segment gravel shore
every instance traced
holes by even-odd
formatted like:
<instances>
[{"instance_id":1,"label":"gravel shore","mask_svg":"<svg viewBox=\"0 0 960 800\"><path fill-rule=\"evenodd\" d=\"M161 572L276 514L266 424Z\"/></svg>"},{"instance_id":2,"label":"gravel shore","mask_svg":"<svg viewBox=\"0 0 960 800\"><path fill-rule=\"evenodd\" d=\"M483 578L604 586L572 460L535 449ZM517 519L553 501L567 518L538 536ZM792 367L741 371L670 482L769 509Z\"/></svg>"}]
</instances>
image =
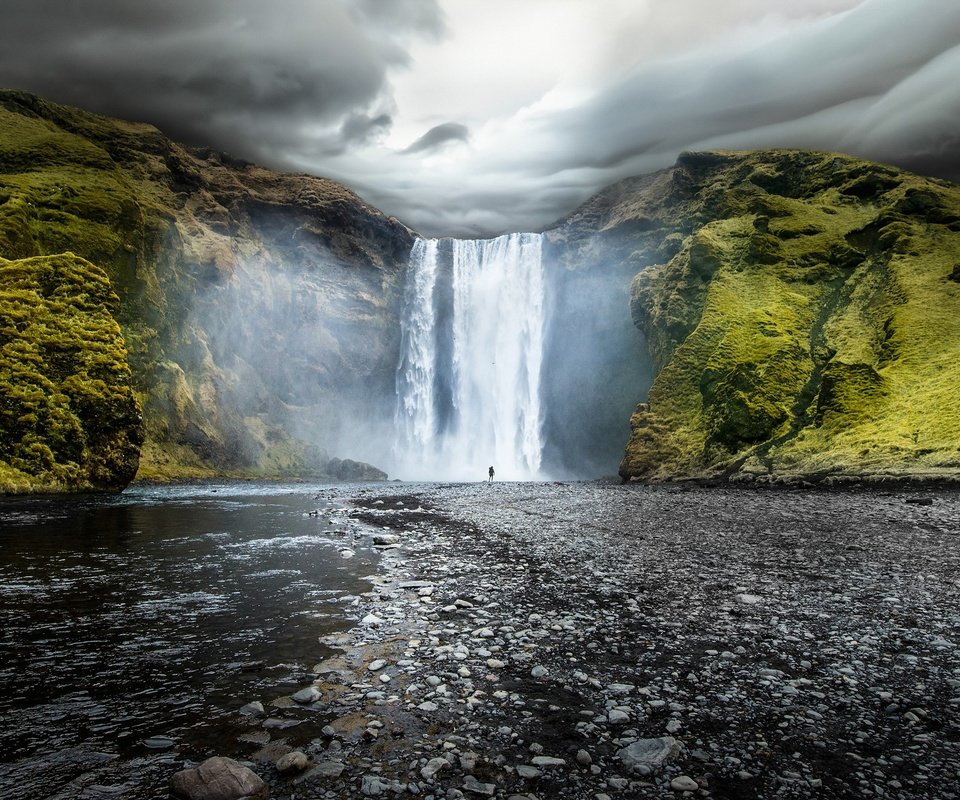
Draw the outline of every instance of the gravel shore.
<instances>
[{"instance_id":1,"label":"gravel shore","mask_svg":"<svg viewBox=\"0 0 960 800\"><path fill-rule=\"evenodd\" d=\"M308 764L288 777L262 772L279 796L300 798L391 797L595 798L696 796L722 798L823 797L960 798L960 495L949 491L768 491L727 488L676 488L590 484L493 484L366 489L353 498L350 520L380 529L378 543L389 550L374 591L355 600L361 625L331 642L343 654L317 666L312 706L331 721L304 751ZM281 744L256 755L255 762L290 750Z\"/></svg>"},{"instance_id":2,"label":"gravel shore","mask_svg":"<svg viewBox=\"0 0 960 800\"><path fill-rule=\"evenodd\" d=\"M237 757L268 782L273 798L498 798L518 800L701 797L726 798L959 798L960 790L960 493L948 489L842 490L771 490L572 483L439 485L402 484L322 490L310 515L342 535L344 559L361 546L384 551L370 592L340 598L356 627L323 640L335 654L305 672L301 689L284 697L256 697L238 712L249 729L219 754ZM150 758L92 766L57 794L57 798L166 797L172 773L190 764L169 753ZM46 776L77 774L80 755L42 762ZM27 765L10 769L1 783L8 789L27 786Z\"/></svg>"}]
</instances>

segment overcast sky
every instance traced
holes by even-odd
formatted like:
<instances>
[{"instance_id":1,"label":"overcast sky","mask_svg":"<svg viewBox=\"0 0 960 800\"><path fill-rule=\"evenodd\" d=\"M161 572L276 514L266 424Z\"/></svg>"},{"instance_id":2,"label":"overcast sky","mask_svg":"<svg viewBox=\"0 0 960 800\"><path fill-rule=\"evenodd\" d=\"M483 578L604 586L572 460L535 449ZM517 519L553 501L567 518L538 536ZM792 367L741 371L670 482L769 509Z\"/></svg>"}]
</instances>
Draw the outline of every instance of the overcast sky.
<instances>
[{"instance_id":1,"label":"overcast sky","mask_svg":"<svg viewBox=\"0 0 960 800\"><path fill-rule=\"evenodd\" d=\"M0 4L0 83L112 115L151 122L175 139L215 147L273 167L333 177L425 235L476 235L542 228L614 180L670 165L681 150L703 148L804 147L848 152L960 180L960 0L273 0L3 0Z\"/></svg>"}]
</instances>

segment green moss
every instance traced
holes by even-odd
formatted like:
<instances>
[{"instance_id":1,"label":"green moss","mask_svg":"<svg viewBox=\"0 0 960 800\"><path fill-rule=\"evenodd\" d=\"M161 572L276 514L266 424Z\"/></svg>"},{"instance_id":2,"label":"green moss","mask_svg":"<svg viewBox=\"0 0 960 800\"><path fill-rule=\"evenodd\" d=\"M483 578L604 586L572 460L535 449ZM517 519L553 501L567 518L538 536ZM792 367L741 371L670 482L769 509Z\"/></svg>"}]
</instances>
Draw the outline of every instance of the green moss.
<instances>
[{"instance_id":1,"label":"green moss","mask_svg":"<svg viewBox=\"0 0 960 800\"><path fill-rule=\"evenodd\" d=\"M632 419L632 434L621 469L624 477L664 478L702 476L938 475L960 469L960 410L954 396L960 383L960 287L951 277L960 259L960 188L855 159L833 155L778 151L738 154L697 162L697 181L705 190L689 194L668 213L703 218L706 186L713 217L689 233L685 244L669 262L642 270L634 281L632 315L646 334L658 371L648 401Z\"/></svg>"},{"instance_id":2,"label":"green moss","mask_svg":"<svg viewBox=\"0 0 960 800\"><path fill-rule=\"evenodd\" d=\"M5 491L76 488L112 489L124 487L135 475L143 435L141 415L131 387L131 378L121 331L111 312L119 302L104 271L89 262L69 253L12 261L0 259L0 447L2 470L0 477Z\"/></svg>"}]
</instances>

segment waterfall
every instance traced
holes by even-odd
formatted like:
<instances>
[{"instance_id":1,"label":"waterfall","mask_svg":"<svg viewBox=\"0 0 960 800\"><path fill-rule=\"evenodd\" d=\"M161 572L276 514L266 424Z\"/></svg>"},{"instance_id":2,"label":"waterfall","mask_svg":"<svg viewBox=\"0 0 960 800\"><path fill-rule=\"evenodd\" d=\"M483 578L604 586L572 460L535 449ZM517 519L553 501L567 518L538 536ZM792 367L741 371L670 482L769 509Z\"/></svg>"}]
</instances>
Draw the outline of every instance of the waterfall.
<instances>
[{"instance_id":1,"label":"waterfall","mask_svg":"<svg viewBox=\"0 0 960 800\"><path fill-rule=\"evenodd\" d=\"M544 283L540 234L518 233L487 240L417 240L411 252L401 325L401 357L397 372L395 473L409 479L474 480L483 479L490 464L502 479L530 479L538 476L543 445L541 436L540 377L544 340Z\"/></svg>"}]
</instances>

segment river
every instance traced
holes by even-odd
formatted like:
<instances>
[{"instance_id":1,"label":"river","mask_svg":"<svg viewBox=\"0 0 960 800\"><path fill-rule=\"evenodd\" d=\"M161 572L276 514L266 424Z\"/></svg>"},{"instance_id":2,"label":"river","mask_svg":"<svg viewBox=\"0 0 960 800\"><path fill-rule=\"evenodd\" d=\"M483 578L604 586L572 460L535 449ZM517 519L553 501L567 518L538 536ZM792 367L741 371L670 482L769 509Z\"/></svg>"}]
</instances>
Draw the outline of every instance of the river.
<instances>
[{"instance_id":1,"label":"river","mask_svg":"<svg viewBox=\"0 0 960 800\"><path fill-rule=\"evenodd\" d=\"M187 755L229 751L229 744L244 727L237 710L251 700L269 701L310 683L310 667L329 653L317 638L351 626L351 599L371 587L364 578L376 569L377 556L344 511L342 490L329 487L239 484L134 488L115 496L7 498L0 501L0 716L0 749L6 762L66 748L100 749L130 758L165 749Z\"/></svg>"}]
</instances>

